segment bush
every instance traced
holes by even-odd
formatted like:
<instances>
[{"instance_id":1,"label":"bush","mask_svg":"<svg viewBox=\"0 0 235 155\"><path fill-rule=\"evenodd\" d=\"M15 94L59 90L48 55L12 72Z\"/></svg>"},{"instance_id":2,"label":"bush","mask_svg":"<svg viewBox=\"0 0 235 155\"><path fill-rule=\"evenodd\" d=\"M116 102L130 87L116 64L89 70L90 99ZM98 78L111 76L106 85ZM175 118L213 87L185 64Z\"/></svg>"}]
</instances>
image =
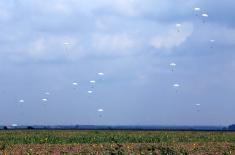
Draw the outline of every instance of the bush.
<instances>
[{"instance_id":1,"label":"bush","mask_svg":"<svg viewBox=\"0 0 235 155\"><path fill-rule=\"evenodd\" d=\"M228 127L228 130L235 131L235 124L231 125Z\"/></svg>"}]
</instances>

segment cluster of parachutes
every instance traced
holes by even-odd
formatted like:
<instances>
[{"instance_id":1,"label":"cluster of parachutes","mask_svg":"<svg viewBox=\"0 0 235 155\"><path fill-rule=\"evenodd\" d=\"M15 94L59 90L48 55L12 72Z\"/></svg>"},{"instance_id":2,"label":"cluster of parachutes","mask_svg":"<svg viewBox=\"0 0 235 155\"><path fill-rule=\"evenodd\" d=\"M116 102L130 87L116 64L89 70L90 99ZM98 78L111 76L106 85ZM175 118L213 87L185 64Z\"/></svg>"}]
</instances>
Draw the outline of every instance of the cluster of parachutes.
<instances>
[{"instance_id":1,"label":"cluster of parachutes","mask_svg":"<svg viewBox=\"0 0 235 155\"><path fill-rule=\"evenodd\" d=\"M203 24L204 23L206 23L207 19L209 16L206 12L202 12L201 8L196 7L195 9L194 7L195 15L195 16L199 17L201 16ZM90 95L92 95L94 92L94 88L96 84L96 81L94 80L90 80L89 82L91 86L90 88L92 89L86 91ZM48 102L49 102L48 95L49 97L51 93L50 92L46 92L44 93L45 97L41 99L41 102L45 104ZM173 83L172 85L176 92L177 94L179 91L179 89L181 85L178 83ZM183 24L178 23L174 26L176 26L176 30L179 34L181 32ZM170 62L171 72L174 73L176 69L176 65L178 65L174 62L172 62L171 64ZM69 48L69 46L72 44L69 42L64 42L63 44L65 48L66 52ZM100 117L102 117L102 113L105 111L101 108L100 108L96 110L98 112ZM77 82L72 82L73 87L75 87L75 88L79 86L79 83ZM211 45L211 48L213 48L213 43L214 45L215 40L211 39L210 41ZM25 101L24 99L20 99L19 98L18 103L24 103ZM101 77L105 74L102 72L100 72L96 74ZM195 104L195 106L199 107L202 105L200 104ZM200 111L198 107L197 111Z\"/></svg>"},{"instance_id":2,"label":"cluster of parachutes","mask_svg":"<svg viewBox=\"0 0 235 155\"><path fill-rule=\"evenodd\" d=\"M94 93L94 89L96 82L95 80L90 80L89 82L91 87L90 88L92 89L88 90L87 91L88 95L90 95ZM48 96L52 95L51 94L50 92L46 92L44 93L45 97L46 98L42 98L41 101L42 103L47 104L45 103L49 102ZM102 112L103 112L105 111L101 108L97 109L98 114L99 112L99 117L102 117ZM79 86L79 83L77 82L72 82L72 85L74 88ZM105 75L104 74L103 72L100 72L96 74L101 77ZM25 100L24 99L20 99L19 101L18 99L18 103L25 103Z\"/></svg>"},{"instance_id":3,"label":"cluster of parachutes","mask_svg":"<svg viewBox=\"0 0 235 155\"><path fill-rule=\"evenodd\" d=\"M90 95L92 95L94 93L94 89L96 82L96 80L90 80L89 82L91 87L90 88L92 89L88 90L87 89L87 94ZM49 101L49 99L48 99L51 94L50 92L45 92L44 95L45 95L44 98L40 99L42 100L40 101L46 105ZM65 48L65 51L68 51L69 50L69 46L72 45L70 42L64 42L63 44ZM99 112L99 117L102 117L102 114L101 113L105 111L101 108L100 108L98 109L97 110L98 114ZM78 82L72 82L72 86L76 89L77 86L78 88L79 84ZM24 99L19 99L18 102L19 103L23 104L24 103L27 101ZM102 72L98 72L97 75L101 77L105 76L104 75L104 73Z\"/></svg>"},{"instance_id":4,"label":"cluster of parachutes","mask_svg":"<svg viewBox=\"0 0 235 155\"><path fill-rule=\"evenodd\" d=\"M195 9L194 7L195 15L195 16L200 17L200 15L202 19L202 23L206 23L209 16L207 13L202 11L201 8L197 7ZM182 24L178 23L174 26L176 26L176 30L179 34L181 32L182 28ZM170 63L172 73L173 72L174 72L176 67L176 63L172 62L173 63ZM178 92L180 85L181 84L175 83L172 86L176 89L176 93ZM210 48L213 48L214 46L215 41L216 40L213 39L209 40L210 44ZM195 104L196 108L197 106L197 111L200 111L200 108L201 104Z\"/></svg>"}]
</instances>

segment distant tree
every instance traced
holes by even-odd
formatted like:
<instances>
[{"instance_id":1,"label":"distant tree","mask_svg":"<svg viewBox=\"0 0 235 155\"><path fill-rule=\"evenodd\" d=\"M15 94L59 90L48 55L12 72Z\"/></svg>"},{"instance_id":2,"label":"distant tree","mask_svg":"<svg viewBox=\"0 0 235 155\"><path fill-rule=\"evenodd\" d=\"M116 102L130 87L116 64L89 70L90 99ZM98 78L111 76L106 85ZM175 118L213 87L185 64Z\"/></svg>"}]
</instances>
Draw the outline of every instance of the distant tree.
<instances>
[{"instance_id":1,"label":"distant tree","mask_svg":"<svg viewBox=\"0 0 235 155\"><path fill-rule=\"evenodd\" d=\"M28 126L27 129L31 130L34 129L32 126Z\"/></svg>"},{"instance_id":2,"label":"distant tree","mask_svg":"<svg viewBox=\"0 0 235 155\"><path fill-rule=\"evenodd\" d=\"M235 131L235 124L231 125L228 127L228 131L229 130Z\"/></svg>"},{"instance_id":3,"label":"distant tree","mask_svg":"<svg viewBox=\"0 0 235 155\"><path fill-rule=\"evenodd\" d=\"M3 129L6 130L9 128L6 126L4 126Z\"/></svg>"},{"instance_id":4,"label":"distant tree","mask_svg":"<svg viewBox=\"0 0 235 155\"><path fill-rule=\"evenodd\" d=\"M224 131L229 129L227 127L223 127L222 130Z\"/></svg>"}]
</instances>

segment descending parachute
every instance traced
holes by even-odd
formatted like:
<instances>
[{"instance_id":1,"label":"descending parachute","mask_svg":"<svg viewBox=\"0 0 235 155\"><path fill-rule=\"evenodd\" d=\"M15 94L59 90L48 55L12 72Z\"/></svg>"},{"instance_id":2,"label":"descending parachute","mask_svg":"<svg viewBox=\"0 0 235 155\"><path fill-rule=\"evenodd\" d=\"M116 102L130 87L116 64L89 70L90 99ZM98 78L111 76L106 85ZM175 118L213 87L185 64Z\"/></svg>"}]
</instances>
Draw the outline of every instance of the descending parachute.
<instances>
[{"instance_id":1,"label":"descending parachute","mask_svg":"<svg viewBox=\"0 0 235 155\"><path fill-rule=\"evenodd\" d=\"M98 75L103 76L104 74L105 73L99 72Z\"/></svg>"},{"instance_id":2,"label":"descending parachute","mask_svg":"<svg viewBox=\"0 0 235 155\"><path fill-rule=\"evenodd\" d=\"M79 84L76 82L71 83L75 86L77 86Z\"/></svg>"},{"instance_id":3,"label":"descending parachute","mask_svg":"<svg viewBox=\"0 0 235 155\"><path fill-rule=\"evenodd\" d=\"M104 73L102 72L97 73L98 77L99 75L98 79L99 81L103 80Z\"/></svg>"},{"instance_id":4,"label":"descending parachute","mask_svg":"<svg viewBox=\"0 0 235 155\"><path fill-rule=\"evenodd\" d=\"M202 10L199 8L194 8L194 9L196 16L199 16L199 12Z\"/></svg>"},{"instance_id":5,"label":"descending parachute","mask_svg":"<svg viewBox=\"0 0 235 155\"><path fill-rule=\"evenodd\" d=\"M207 18L210 16L208 14L204 13L202 15L203 19L203 23L207 22L206 21L206 17Z\"/></svg>"},{"instance_id":6,"label":"descending parachute","mask_svg":"<svg viewBox=\"0 0 235 155\"><path fill-rule=\"evenodd\" d=\"M210 47L213 48L214 47L213 43L214 45L215 40L211 39L213 40L210 40L211 44Z\"/></svg>"},{"instance_id":7,"label":"descending parachute","mask_svg":"<svg viewBox=\"0 0 235 155\"><path fill-rule=\"evenodd\" d=\"M89 81L91 85L91 89L92 87L93 89L96 82L95 80L90 80L92 81Z\"/></svg>"},{"instance_id":8,"label":"descending parachute","mask_svg":"<svg viewBox=\"0 0 235 155\"><path fill-rule=\"evenodd\" d=\"M180 85L176 83L177 84L173 84L173 87L176 88L176 94L178 91L178 87L179 89Z\"/></svg>"},{"instance_id":9,"label":"descending parachute","mask_svg":"<svg viewBox=\"0 0 235 155\"><path fill-rule=\"evenodd\" d=\"M180 32L181 28L182 25L180 24L176 24L177 32Z\"/></svg>"},{"instance_id":10,"label":"descending parachute","mask_svg":"<svg viewBox=\"0 0 235 155\"><path fill-rule=\"evenodd\" d=\"M171 64L170 62L170 66L172 67L172 72L173 72L176 65L173 61Z\"/></svg>"},{"instance_id":11,"label":"descending parachute","mask_svg":"<svg viewBox=\"0 0 235 155\"><path fill-rule=\"evenodd\" d=\"M209 17L209 15L205 13L201 15L203 16L201 17Z\"/></svg>"},{"instance_id":12,"label":"descending parachute","mask_svg":"<svg viewBox=\"0 0 235 155\"><path fill-rule=\"evenodd\" d=\"M180 87L180 85L178 84L173 84L174 87Z\"/></svg>"},{"instance_id":13,"label":"descending parachute","mask_svg":"<svg viewBox=\"0 0 235 155\"><path fill-rule=\"evenodd\" d=\"M86 92L90 93L88 94L92 94L94 92L90 90Z\"/></svg>"},{"instance_id":14,"label":"descending parachute","mask_svg":"<svg viewBox=\"0 0 235 155\"><path fill-rule=\"evenodd\" d=\"M65 47L66 52L67 51L69 47L71 44L72 43L66 42L63 43Z\"/></svg>"},{"instance_id":15,"label":"descending parachute","mask_svg":"<svg viewBox=\"0 0 235 155\"><path fill-rule=\"evenodd\" d=\"M103 112L105 110L101 109L96 110L99 112Z\"/></svg>"},{"instance_id":16,"label":"descending parachute","mask_svg":"<svg viewBox=\"0 0 235 155\"><path fill-rule=\"evenodd\" d=\"M26 102L22 99L18 101L20 102L18 103L22 103Z\"/></svg>"},{"instance_id":17,"label":"descending parachute","mask_svg":"<svg viewBox=\"0 0 235 155\"><path fill-rule=\"evenodd\" d=\"M196 8L193 9L196 11L201 11L201 9L196 7Z\"/></svg>"},{"instance_id":18,"label":"descending parachute","mask_svg":"<svg viewBox=\"0 0 235 155\"><path fill-rule=\"evenodd\" d=\"M73 82L72 85L74 86L73 89L76 89L78 85L78 83L77 82Z\"/></svg>"},{"instance_id":19,"label":"descending parachute","mask_svg":"<svg viewBox=\"0 0 235 155\"><path fill-rule=\"evenodd\" d=\"M102 72L97 73L98 77L99 75L99 80L103 79L104 73Z\"/></svg>"},{"instance_id":20,"label":"descending parachute","mask_svg":"<svg viewBox=\"0 0 235 155\"><path fill-rule=\"evenodd\" d=\"M102 112L105 110L101 109L96 110L98 111L99 115L99 117L102 117Z\"/></svg>"},{"instance_id":21,"label":"descending parachute","mask_svg":"<svg viewBox=\"0 0 235 155\"><path fill-rule=\"evenodd\" d=\"M97 82L95 80L92 80L89 82L93 84Z\"/></svg>"},{"instance_id":22,"label":"descending parachute","mask_svg":"<svg viewBox=\"0 0 235 155\"><path fill-rule=\"evenodd\" d=\"M202 105L200 104L195 104L197 108L197 112L201 111L200 110L200 108L198 108Z\"/></svg>"},{"instance_id":23,"label":"descending parachute","mask_svg":"<svg viewBox=\"0 0 235 155\"><path fill-rule=\"evenodd\" d=\"M12 127L17 127L19 125L17 124L11 124Z\"/></svg>"},{"instance_id":24,"label":"descending parachute","mask_svg":"<svg viewBox=\"0 0 235 155\"><path fill-rule=\"evenodd\" d=\"M212 43L216 41L214 40L210 40L211 43L212 41Z\"/></svg>"},{"instance_id":25,"label":"descending parachute","mask_svg":"<svg viewBox=\"0 0 235 155\"><path fill-rule=\"evenodd\" d=\"M170 66L176 66L176 64L174 63L170 63Z\"/></svg>"},{"instance_id":26,"label":"descending parachute","mask_svg":"<svg viewBox=\"0 0 235 155\"><path fill-rule=\"evenodd\" d=\"M70 45L70 43L68 42L64 42L64 45Z\"/></svg>"},{"instance_id":27,"label":"descending parachute","mask_svg":"<svg viewBox=\"0 0 235 155\"><path fill-rule=\"evenodd\" d=\"M49 100L45 98L41 100L44 102L47 102Z\"/></svg>"}]
</instances>

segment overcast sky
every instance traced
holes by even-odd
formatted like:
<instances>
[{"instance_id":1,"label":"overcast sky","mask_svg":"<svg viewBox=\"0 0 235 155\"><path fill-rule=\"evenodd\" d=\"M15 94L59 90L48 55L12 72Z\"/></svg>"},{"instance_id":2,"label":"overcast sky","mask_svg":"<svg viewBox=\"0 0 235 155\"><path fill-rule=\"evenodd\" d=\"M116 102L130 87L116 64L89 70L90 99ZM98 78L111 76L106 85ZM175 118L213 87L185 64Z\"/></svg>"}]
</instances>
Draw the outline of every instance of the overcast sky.
<instances>
[{"instance_id":1,"label":"overcast sky","mask_svg":"<svg viewBox=\"0 0 235 155\"><path fill-rule=\"evenodd\" d=\"M227 125L235 123L235 31L235 0L111 0L0 0L0 120L0 124L47 124L51 125L60 124L96 124L119 125ZM177 64L173 72L169 63L173 62ZM91 87L90 80L96 80L95 86ZM200 13L193 10L197 7L201 8ZM204 13L209 14L208 18L200 16ZM43 98L49 99L46 103L41 102ZM96 74L100 72L104 72L104 77ZM177 88L172 87L177 83L181 86ZM77 86L73 86L72 82L78 82ZM178 29L175 24L182 24ZM103 109L103 112L98 112L97 109ZM19 103L19 100L24 100L24 103ZM89 90L94 92L88 95ZM48 91L51 95L45 95Z\"/></svg>"}]
</instances>

